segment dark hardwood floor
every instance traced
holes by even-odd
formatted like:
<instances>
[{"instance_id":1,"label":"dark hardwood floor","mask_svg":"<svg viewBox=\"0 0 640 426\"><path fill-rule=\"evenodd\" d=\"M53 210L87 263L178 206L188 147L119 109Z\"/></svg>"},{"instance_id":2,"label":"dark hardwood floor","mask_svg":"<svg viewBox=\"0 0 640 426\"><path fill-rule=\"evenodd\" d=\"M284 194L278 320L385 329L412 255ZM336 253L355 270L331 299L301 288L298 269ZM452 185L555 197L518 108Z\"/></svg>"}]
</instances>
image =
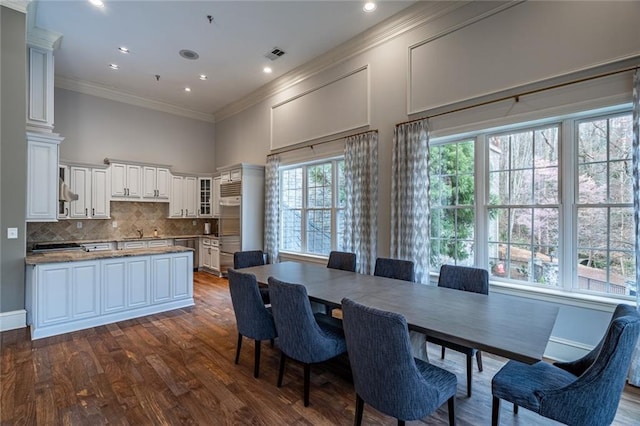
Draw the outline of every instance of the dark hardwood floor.
<instances>
[{"instance_id":1,"label":"dark hardwood floor","mask_svg":"<svg viewBox=\"0 0 640 426\"><path fill-rule=\"evenodd\" d=\"M260 379L253 378L253 343L245 338L239 366L234 364L237 333L226 280L199 273L195 273L196 306L31 342L27 329L3 332L0 336L0 423L4 425L98 425L105 424L138 425L190 424L213 425L238 424L274 425L290 424L309 425L351 425L354 417L355 399L352 385L349 381L348 360L340 359L312 368L311 405L305 409L302 402L302 367L292 362L288 364L282 389L276 387L279 351L263 343ZM440 360L438 347L429 345L431 361L458 375L457 425L490 425L491 407L490 380L506 360L483 353L485 372L474 372L474 392L471 398L466 397L465 366L463 355L448 350L446 360ZM640 425L640 389L627 386L619 406L615 425ZM504 403L501 415L501 425L549 425L554 423L525 410L514 416L510 404ZM364 424L396 424L395 420L365 405ZM409 424L448 425L446 404L433 415Z\"/></svg>"}]
</instances>

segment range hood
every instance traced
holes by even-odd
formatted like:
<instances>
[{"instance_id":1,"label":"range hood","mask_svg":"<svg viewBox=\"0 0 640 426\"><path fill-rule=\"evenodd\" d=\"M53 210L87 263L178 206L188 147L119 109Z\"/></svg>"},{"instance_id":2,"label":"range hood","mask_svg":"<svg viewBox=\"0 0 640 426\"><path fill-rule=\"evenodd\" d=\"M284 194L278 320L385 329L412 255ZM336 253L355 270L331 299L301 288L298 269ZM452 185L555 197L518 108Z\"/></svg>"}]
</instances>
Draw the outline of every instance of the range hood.
<instances>
[{"instance_id":1,"label":"range hood","mask_svg":"<svg viewBox=\"0 0 640 426\"><path fill-rule=\"evenodd\" d=\"M78 200L78 194L73 193L70 189L68 185L60 178L59 179L59 198L58 196L59 201L66 201L68 202Z\"/></svg>"}]
</instances>

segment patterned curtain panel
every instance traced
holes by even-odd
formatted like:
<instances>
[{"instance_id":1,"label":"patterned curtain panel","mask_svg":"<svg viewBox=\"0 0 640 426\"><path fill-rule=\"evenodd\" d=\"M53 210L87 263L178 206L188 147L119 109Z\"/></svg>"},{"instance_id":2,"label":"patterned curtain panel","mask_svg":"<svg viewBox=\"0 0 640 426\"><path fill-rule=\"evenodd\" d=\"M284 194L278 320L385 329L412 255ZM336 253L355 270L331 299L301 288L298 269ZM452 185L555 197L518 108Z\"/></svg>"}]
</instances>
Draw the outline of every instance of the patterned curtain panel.
<instances>
[{"instance_id":1,"label":"patterned curtain panel","mask_svg":"<svg viewBox=\"0 0 640 426\"><path fill-rule=\"evenodd\" d=\"M271 263L277 263L279 254L279 218L280 208L279 203L280 199L279 195L280 189L279 171L280 159L278 155L272 155L267 157L267 162L265 172L265 209L264 232L264 248L269 257Z\"/></svg>"},{"instance_id":2,"label":"patterned curtain panel","mask_svg":"<svg viewBox=\"0 0 640 426\"><path fill-rule=\"evenodd\" d=\"M635 230L635 248L636 270L636 308L640 310L640 71L636 70L634 75L633 84L633 130L632 153L633 181L634 212ZM635 386L640 386L640 341L639 341L633 357L629 375L629 383Z\"/></svg>"},{"instance_id":3,"label":"patterned curtain panel","mask_svg":"<svg viewBox=\"0 0 640 426\"><path fill-rule=\"evenodd\" d=\"M391 257L415 261L416 282L427 283L429 278L429 179L428 170L429 166L428 135L427 119L419 121L400 125L395 127L392 164L391 225Z\"/></svg>"},{"instance_id":4,"label":"patterned curtain panel","mask_svg":"<svg viewBox=\"0 0 640 426\"><path fill-rule=\"evenodd\" d=\"M370 275L374 269L377 252L377 217L378 195L377 191L378 171L378 132L369 132L364 134L353 136L346 139L344 168L345 190L344 228L344 250L355 253L357 260L357 272Z\"/></svg>"}]
</instances>

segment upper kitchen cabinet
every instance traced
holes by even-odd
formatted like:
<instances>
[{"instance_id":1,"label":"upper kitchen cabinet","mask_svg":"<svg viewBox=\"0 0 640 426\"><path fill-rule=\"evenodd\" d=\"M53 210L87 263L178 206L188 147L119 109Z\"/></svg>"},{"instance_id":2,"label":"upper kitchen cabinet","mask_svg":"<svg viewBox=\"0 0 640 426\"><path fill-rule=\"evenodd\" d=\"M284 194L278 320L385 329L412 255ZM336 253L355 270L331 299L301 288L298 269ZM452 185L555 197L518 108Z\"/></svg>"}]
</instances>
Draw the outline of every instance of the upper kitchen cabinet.
<instances>
[{"instance_id":1,"label":"upper kitchen cabinet","mask_svg":"<svg viewBox=\"0 0 640 426\"><path fill-rule=\"evenodd\" d=\"M193 176L177 176L171 175L170 218L195 218L198 214L198 178Z\"/></svg>"},{"instance_id":2,"label":"upper kitchen cabinet","mask_svg":"<svg viewBox=\"0 0 640 426\"><path fill-rule=\"evenodd\" d=\"M64 138L52 133L41 133L27 132L27 201L26 222L57 222L58 198L58 177L59 145Z\"/></svg>"},{"instance_id":3,"label":"upper kitchen cabinet","mask_svg":"<svg viewBox=\"0 0 640 426\"><path fill-rule=\"evenodd\" d=\"M240 181L242 180L242 167L234 167L234 168L227 170L223 170L220 174L221 181L222 183L226 183Z\"/></svg>"},{"instance_id":4,"label":"upper kitchen cabinet","mask_svg":"<svg viewBox=\"0 0 640 426\"><path fill-rule=\"evenodd\" d=\"M108 186L109 184L108 168L96 168L80 166L69 166L70 184L70 190L78 196L77 200L69 201L69 218L98 219L105 219L110 217L110 207Z\"/></svg>"},{"instance_id":5,"label":"upper kitchen cabinet","mask_svg":"<svg viewBox=\"0 0 640 426\"><path fill-rule=\"evenodd\" d=\"M144 166L142 174L143 178L143 198L153 201L164 202L169 202L171 175L168 168L160 167Z\"/></svg>"},{"instance_id":6,"label":"upper kitchen cabinet","mask_svg":"<svg viewBox=\"0 0 640 426\"><path fill-rule=\"evenodd\" d=\"M221 177L219 176L214 178L213 179L213 192L212 209L212 213L213 217L220 217L220 191Z\"/></svg>"},{"instance_id":7,"label":"upper kitchen cabinet","mask_svg":"<svg viewBox=\"0 0 640 426\"><path fill-rule=\"evenodd\" d=\"M110 163L111 177L111 197L115 199L132 199L139 200L141 197L142 166L134 164L114 163Z\"/></svg>"},{"instance_id":8,"label":"upper kitchen cabinet","mask_svg":"<svg viewBox=\"0 0 640 426\"><path fill-rule=\"evenodd\" d=\"M198 217L213 217L212 204L214 200L212 185L212 177L198 177L199 191L199 206Z\"/></svg>"}]
</instances>

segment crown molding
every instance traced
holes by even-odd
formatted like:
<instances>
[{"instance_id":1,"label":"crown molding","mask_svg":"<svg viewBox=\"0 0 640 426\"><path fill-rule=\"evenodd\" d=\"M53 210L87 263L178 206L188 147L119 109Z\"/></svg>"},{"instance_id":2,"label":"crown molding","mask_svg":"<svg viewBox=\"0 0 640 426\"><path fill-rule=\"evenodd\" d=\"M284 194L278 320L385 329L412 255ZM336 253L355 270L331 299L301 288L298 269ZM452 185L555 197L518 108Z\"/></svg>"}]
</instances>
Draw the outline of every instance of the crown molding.
<instances>
[{"instance_id":1,"label":"crown molding","mask_svg":"<svg viewBox=\"0 0 640 426\"><path fill-rule=\"evenodd\" d=\"M26 8L27 14L27 44L33 46L48 50L55 50L59 48L63 35L60 33L42 28L36 25L36 19L38 11L38 3L30 0Z\"/></svg>"},{"instance_id":2,"label":"crown molding","mask_svg":"<svg viewBox=\"0 0 640 426\"><path fill-rule=\"evenodd\" d=\"M274 80L239 100L231 103L215 112L215 120L220 121L230 117L266 99L316 75L321 72L375 47L411 30L441 17L469 4L471 1L453 1L449 2L418 2L375 26L354 37L348 41Z\"/></svg>"},{"instance_id":3,"label":"crown molding","mask_svg":"<svg viewBox=\"0 0 640 426\"><path fill-rule=\"evenodd\" d=\"M160 101L133 95L119 90L101 85L91 82L68 78L60 76L55 76L55 87L73 91L89 95L150 109L184 117L212 123L215 122L213 114L204 113L177 106Z\"/></svg>"},{"instance_id":4,"label":"crown molding","mask_svg":"<svg viewBox=\"0 0 640 426\"><path fill-rule=\"evenodd\" d=\"M32 0L0 0L0 6L6 7L26 14L28 6L31 1Z\"/></svg>"}]
</instances>

